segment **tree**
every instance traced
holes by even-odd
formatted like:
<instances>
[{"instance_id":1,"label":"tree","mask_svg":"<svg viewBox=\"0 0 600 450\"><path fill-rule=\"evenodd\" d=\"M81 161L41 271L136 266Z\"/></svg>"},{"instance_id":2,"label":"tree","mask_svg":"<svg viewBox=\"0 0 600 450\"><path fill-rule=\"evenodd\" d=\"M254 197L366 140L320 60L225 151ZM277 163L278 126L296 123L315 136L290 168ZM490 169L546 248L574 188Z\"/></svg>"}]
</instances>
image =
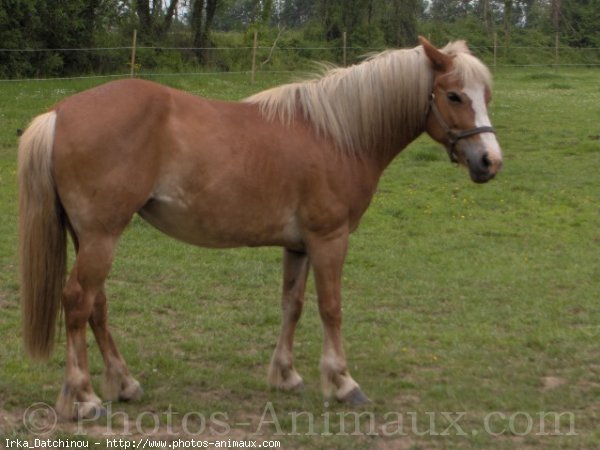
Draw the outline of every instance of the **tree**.
<instances>
[{"instance_id":1,"label":"tree","mask_svg":"<svg viewBox=\"0 0 600 450\"><path fill-rule=\"evenodd\" d=\"M554 0L553 9L553 21L554 29L560 31L565 37L569 45L577 47L600 47L600 6L600 0L590 0L564 1Z\"/></svg>"},{"instance_id":2,"label":"tree","mask_svg":"<svg viewBox=\"0 0 600 450\"><path fill-rule=\"evenodd\" d=\"M430 0L429 13L434 20L441 22L452 22L458 19L466 17L467 13L472 10L471 2L467 0Z\"/></svg>"},{"instance_id":3,"label":"tree","mask_svg":"<svg viewBox=\"0 0 600 450\"><path fill-rule=\"evenodd\" d=\"M207 48L211 45L210 39L210 35L214 18L217 8L217 0L194 0L191 6L192 10L190 18L193 46L197 49L196 54L199 62L206 63L208 58L208 52Z\"/></svg>"},{"instance_id":4,"label":"tree","mask_svg":"<svg viewBox=\"0 0 600 450\"><path fill-rule=\"evenodd\" d=\"M385 5L382 21L384 27L386 42L396 47L403 47L416 44L417 40L417 18L423 7L422 0L390 0L382 3Z\"/></svg>"},{"instance_id":5,"label":"tree","mask_svg":"<svg viewBox=\"0 0 600 450\"><path fill-rule=\"evenodd\" d=\"M16 50L26 48L41 49L34 52L13 51L9 52L0 52L0 73L5 77L51 75L68 73L74 71L89 70L93 65L96 55L88 53L60 50L94 46L94 31L96 26L98 9L103 0L74 0L67 2L54 2L50 0L5 0L0 3L0 41L3 47ZM58 49L55 51L44 50Z\"/></svg>"},{"instance_id":6,"label":"tree","mask_svg":"<svg viewBox=\"0 0 600 450\"><path fill-rule=\"evenodd\" d=\"M554 30L555 33L558 33L560 28L561 3L560 0L552 0L551 6L552 16L552 23Z\"/></svg>"},{"instance_id":7,"label":"tree","mask_svg":"<svg viewBox=\"0 0 600 450\"><path fill-rule=\"evenodd\" d=\"M140 34L141 39L153 43L159 41L170 28L178 5L178 0L170 0L165 11L163 8L163 4L162 0L132 0L139 20Z\"/></svg>"},{"instance_id":8,"label":"tree","mask_svg":"<svg viewBox=\"0 0 600 450\"><path fill-rule=\"evenodd\" d=\"M30 58L30 54L16 51L17 49L31 47L35 47L36 33L40 26L39 19L35 13L35 5L33 0L27 1L13 1L9 0L0 3L0 41L3 47L14 51L4 51L0 52L0 74L1 78L22 76L29 73L32 69Z\"/></svg>"},{"instance_id":9,"label":"tree","mask_svg":"<svg viewBox=\"0 0 600 450\"><path fill-rule=\"evenodd\" d=\"M491 36L493 32L493 25L492 6L490 0L481 0L482 7L483 21L485 25L485 29L488 36Z\"/></svg>"},{"instance_id":10,"label":"tree","mask_svg":"<svg viewBox=\"0 0 600 450\"><path fill-rule=\"evenodd\" d=\"M504 28L504 34L506 50L510 47L511 34L512 28L512 16L513 0L504 0L504 16L503 20Z\"/></svg>"},{"instance_id":11,"label":"tree","mask_svg":"<svg viewBox=\"0 0 600 450\"><path fill-rule=\"evenodd\" d=\"M280 18L281 24L291 28L301 26L307 23L311 18L315 16L315 2L311 0L283 0L281 7Z\"/></svg>"}]
</instances>

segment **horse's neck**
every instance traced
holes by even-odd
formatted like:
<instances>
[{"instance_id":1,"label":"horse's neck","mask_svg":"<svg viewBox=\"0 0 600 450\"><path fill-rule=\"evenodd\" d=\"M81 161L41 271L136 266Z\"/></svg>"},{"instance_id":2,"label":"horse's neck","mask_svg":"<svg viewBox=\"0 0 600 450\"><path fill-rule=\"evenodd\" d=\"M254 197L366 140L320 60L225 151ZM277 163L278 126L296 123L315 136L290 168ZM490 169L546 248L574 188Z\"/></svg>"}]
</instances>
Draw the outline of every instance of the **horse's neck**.
<instances>
[{"instance_id":1,"label":"horse's neck","mask_svg":"<svg viewBox=\"0 0 600 450\"><path fill-rule=\"evenodd\" d=\"M417 130L412 134L408 136L399 136L395 142L388 151L375 151L371 152L373 159L382 172L386 169L389 164L409 145L421 135L425 132L425 128L423 127Z\"/></svg>"}]
</instances>

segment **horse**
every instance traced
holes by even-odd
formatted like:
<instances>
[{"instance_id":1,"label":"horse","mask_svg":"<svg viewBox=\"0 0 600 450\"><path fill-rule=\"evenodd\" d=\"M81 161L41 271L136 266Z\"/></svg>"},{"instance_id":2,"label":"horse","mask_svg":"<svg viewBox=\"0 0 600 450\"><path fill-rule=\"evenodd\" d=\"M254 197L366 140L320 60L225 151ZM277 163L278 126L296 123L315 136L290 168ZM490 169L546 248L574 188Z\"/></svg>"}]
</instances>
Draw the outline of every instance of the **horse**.
<instances>
[{"instance_id":1,"label":"horse","mask_svg":"<svg viewBox=\"0 0 600 450\"><path fill-rule=\"evenodd\" d=\"M136 400L144 393L139 383L131 374L107 327L107 297L105 287L118 239L136 213L159 230L179 240L202 247L283 246L282 328L268 370L268 383L278 389L295 390L304 384L293 363L294 331L302 312L307 275L313 270L324 337L320 368L322 392L327 397L356 406L370 401L349 372L341 337L341 276L350 233L356 229L375 192L382 172L402 149L424 132L445 147L451 160L467 168L473 182L485 183L500 171L503 157L486 109L491 99L491 72L470 51L465 41L454 41L440 49L421 37L419 46L409 49L387 50L350 67L330 69L319 77L272 88L237 102L206 99L144 80L117 80L68 97L32 121L21 138L18 151L20 272L24 346L31 358L46 360L52 352L58 311L62 308L66 333L66 375L54 409L62 419L95 418L104 405L91 386L86 347L86 329L89 322L105 364L102 390L105 401ZM75 251L74 265L67 275L67 236L71 237Z\"/></svg>"}]
</instances>

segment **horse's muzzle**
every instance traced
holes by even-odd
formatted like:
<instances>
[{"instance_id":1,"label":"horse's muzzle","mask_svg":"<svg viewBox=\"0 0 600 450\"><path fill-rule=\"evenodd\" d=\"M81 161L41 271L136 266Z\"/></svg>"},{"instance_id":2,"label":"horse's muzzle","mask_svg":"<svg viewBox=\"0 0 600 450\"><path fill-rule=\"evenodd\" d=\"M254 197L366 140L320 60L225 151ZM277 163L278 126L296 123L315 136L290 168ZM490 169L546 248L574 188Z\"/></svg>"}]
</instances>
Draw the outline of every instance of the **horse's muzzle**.
<instances>
[{"instance_id":1,"label":"horse's muzzle","mask_svg":"<svg viewBox=\"0 0 600 450\"><path fill-rule=\"evenodd\" d=\"M495 176L500 170L502 166L502 160L490 157L487 151L475 151L477 150L467 148L465 152L465 161L468 168L471 179L476 183L484 183L489 181L495 177Z\"/></svg>"}]
</instances>

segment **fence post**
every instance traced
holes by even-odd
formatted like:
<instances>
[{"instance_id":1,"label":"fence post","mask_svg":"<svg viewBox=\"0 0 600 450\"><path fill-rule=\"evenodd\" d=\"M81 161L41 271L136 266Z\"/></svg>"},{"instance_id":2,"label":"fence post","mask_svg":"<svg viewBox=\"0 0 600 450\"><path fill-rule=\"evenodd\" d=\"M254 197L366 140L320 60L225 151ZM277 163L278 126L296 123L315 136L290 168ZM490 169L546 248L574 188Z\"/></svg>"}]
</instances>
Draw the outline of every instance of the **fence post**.
<instances>
[{"instance_id":1,"label":"fence post","mask_svg":"<svg viewBox=\"0 0 600 450\"><path fill-rule=\"evenodd\" d=\"M497 63L497 32L494 32L493 39L493 69L494 73L496 71Z\"/></svg>"},{"instance_id":2,"label":"fence post","mask_svg":"<svg viewBox=\"0 0 600 450\"><path fill-rule=\"evenodd\" d=\"M252 57L251 81L251 84L255 84L256 61L257 43L258 34L257 30L254 30L253 40Z\"/></svg>"},{"instance_id":3,"label":"fence post","mask_svg":"<svg viewBox=\"0 0 600 450\"><path fill-rule=\"evenodd\" d=\"M343 45L343 66L345 67L347 64L347 33L345 30L342 35Z\"/></svg>"},{"instance_id":4,"label":"fence post","mask_svg":"<svg viewBox=\"0 0 600 450\"><path fill-rule=\"evenodd\" d=\"M557 70L559 65L559 35L558 30L555 34L555 48L554 69Z\"/></svg>"},{"instance_id":5,"label":"fence post","mask_svg":"<svg viewBox=\"0 0 600 450\"><path fill-rule=\"evenodd\" d=\"M135 28L133 31L132 47L131 60L130 66L131 64L130 71L130 77L134 77L135 73L135 61L136 55L137 35L137 31Z\"/></svg>"}]
</instances>

